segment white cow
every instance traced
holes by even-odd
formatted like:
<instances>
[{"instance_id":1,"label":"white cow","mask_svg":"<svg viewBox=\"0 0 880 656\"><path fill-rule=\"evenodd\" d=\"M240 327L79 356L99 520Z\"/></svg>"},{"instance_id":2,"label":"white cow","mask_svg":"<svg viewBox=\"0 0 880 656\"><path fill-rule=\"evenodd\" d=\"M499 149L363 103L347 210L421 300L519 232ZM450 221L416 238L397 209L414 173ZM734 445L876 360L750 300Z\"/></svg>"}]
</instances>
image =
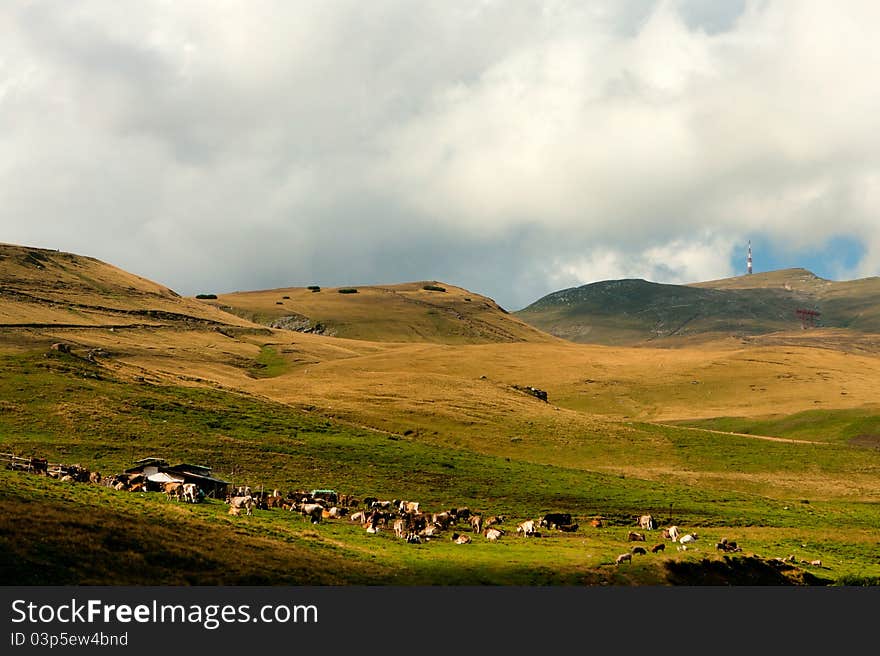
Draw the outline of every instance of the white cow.
<instances>
[{"instance_id":1,"label":"white cow","mask_svg":"<svg viewBox=\"0 0 880 656\"><path fill-rule=\"evenodd\" d=\"M256 503L252 496L248 495L246 496L240 496L230 497L228 501L230 507L229 514L234 515L240 514L242 509L246 510L246 515L252 515L255 507Z\"/></svg>"},{"instance_id":2,"label":"white cow","mask_svg":"<svg viewBox=\"0 0 880 656\"><path fill-rule=\"evenodd\" d=\"M655 526L654 520L651 515L644 515L639 517L639 525L641 529L648 530L654 530Z\"/></svg>"},{"instance_id":3,"label":"white cow","mask_svg":"<svg viewBox=\"0 0 880 656\"><path fill-rule=\"evenodd\" d=\"M689 534L682 535L678 540L680 544L686 544L695 542L698 538L697 533Z\"/></svg>"},{"instance_id":4,"label":"white cow","mask_svg":"<svg viewBox=\"0 0 880 656\"><path fill-rule=\"evenodd\" d=\"M530 536L534 535L535 531L535 520L526 520L517 525L516 529L516 533L526 536Z\"/></svg>"},{"instance_id":5,"label":"white cow","mask_svg":"<svg viewBox=\"0 0 880 656\"><path fill-rule=\"evenodd\" d=\"M198 495L198 489L196 484L192 483L185 483L182 488L183 492L183 499L191 503L196 503Z\"/></svg>"}]
</instances>

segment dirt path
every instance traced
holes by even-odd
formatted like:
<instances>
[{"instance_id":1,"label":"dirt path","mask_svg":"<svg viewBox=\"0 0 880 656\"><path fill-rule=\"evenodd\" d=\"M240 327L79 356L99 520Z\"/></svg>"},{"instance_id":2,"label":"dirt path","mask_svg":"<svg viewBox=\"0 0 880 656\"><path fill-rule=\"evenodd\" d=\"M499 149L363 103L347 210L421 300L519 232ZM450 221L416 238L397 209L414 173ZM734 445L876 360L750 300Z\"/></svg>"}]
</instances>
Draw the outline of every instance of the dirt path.
<instances>
[{"instance_id":1,"label":"dirt path","mask_svg":"<svg viewBox=\"0 0 880 656\"><path fill-rule=\"evenodd\" d=\"M655 425L665 427L695 431L714 433L715 434L730 435L758 439L780 442L807 444L821 444L828 445L832 443L827 442L776 437L716 430L668 424L663 423L649 422Z\"/></svg>"}]
</instances>

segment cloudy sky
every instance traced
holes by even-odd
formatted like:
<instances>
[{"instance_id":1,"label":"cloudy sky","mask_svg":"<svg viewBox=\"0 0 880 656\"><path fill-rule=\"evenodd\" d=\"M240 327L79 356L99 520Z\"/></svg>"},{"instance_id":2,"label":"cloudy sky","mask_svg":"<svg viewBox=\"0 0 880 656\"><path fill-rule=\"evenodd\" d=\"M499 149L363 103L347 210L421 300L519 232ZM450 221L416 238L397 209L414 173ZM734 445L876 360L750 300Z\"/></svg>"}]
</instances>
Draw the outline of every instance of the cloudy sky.
<instances>
[{"instance_id":1,"label":"cloudy sky","mask_svg":"<svg viewBox=\"0 0 880 656\"><path fill-rule=\"evenodd\" d=\"M484 293L514 311L552 290L604 279L635 277L662 282L691 282L745 273L745 243L752 241L756 271L802 265L829 279L880 275L880 38L880 3L873 1L555 0L355 1L5 1L0 4L0 241L91 255L189 294L319 284L326 286L440 280Z\"/></svg>"}]
</instances>

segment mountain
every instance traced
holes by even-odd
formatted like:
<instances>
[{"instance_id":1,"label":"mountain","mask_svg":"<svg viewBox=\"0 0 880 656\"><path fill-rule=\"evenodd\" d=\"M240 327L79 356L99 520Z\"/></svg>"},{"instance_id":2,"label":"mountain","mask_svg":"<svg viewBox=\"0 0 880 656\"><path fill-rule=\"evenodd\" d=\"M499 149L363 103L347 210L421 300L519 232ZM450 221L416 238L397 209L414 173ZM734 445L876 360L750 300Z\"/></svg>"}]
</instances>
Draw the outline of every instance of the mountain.
<instances>
[{"instance_id":1,"label":"mountain","mask_svg":"<svg viewBox=\"0 0 880 656\"><path fill-rule=\"evenodd\" d=\"M514 317L492 299L450 284L434 281L408 283L377 286L354 286L338 288L297 287L219 294L216 299L204 300L205 304L267 326L340 337L381 342L429 342L451 344L469 344L503 342L553 342L553 337Z\"/></svg>"},{"instance_id":2,"label":"mountain","mask_svg":"<svg viewBox=\"0 0 880 656\"><path fill-rule=\"evenodd\" d=\"M863 332L880 332L880 277L841 282L825 280L804 269L787 269L685 285L660 284L638 279L604 281L551 293L515 314L525 322L557 336L576 342L627 345L647 343L669 343L722 336L750 336L801 328L802 324L796 310L809 309L820 312L814 325L832 328L846 328Z\"/></svg>"}]
</instances>

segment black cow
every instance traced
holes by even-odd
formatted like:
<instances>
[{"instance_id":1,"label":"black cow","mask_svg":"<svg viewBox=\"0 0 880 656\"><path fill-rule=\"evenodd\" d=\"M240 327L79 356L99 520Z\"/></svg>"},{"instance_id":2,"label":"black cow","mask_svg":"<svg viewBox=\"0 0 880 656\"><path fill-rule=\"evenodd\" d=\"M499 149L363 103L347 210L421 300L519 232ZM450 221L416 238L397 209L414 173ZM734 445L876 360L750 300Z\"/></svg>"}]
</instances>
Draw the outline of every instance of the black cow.
<instances>
[{"instance_id":1,"label":"black cow","mask_svg":"<svg viewBox=\"0 0 880 656\"><path fill-rule=\"evenodd\" d=\"M563 526L570 526L572 523L572 518L570 513L547 513L540 519L539 526L554 529Z\"/></svg>"}]
</instances>

